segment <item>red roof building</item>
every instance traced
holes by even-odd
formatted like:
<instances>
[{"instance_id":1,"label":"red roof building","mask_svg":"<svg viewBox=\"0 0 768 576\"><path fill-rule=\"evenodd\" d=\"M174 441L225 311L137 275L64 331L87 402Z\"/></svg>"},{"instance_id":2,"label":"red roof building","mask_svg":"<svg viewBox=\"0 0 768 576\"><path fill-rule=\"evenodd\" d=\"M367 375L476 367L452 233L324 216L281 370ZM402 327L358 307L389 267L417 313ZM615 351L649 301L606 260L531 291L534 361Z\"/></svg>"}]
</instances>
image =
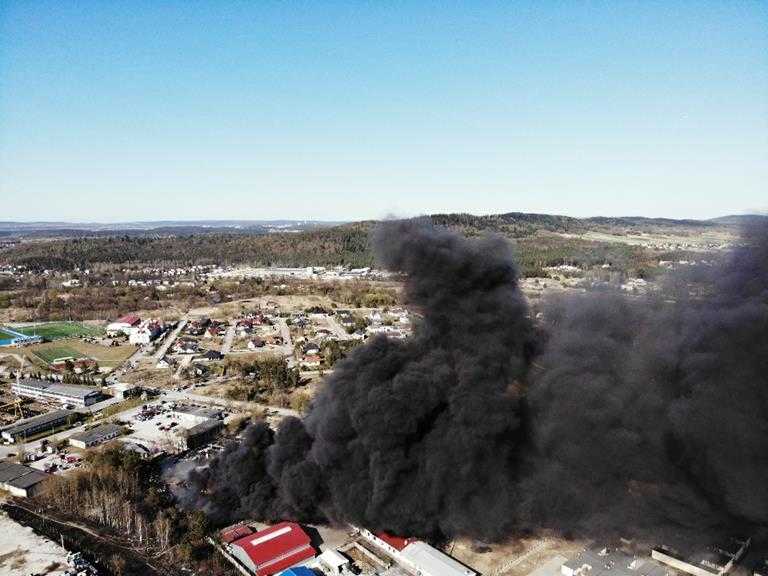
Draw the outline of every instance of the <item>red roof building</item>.
<instances>
[{"instance_id":1,"label":"red roof building","mask_svg":"<svg viewBox=\"0 0 768 576\"><path fill-rule=\"evenodd\" d=\"M315 557L315 551L312 547L310 538L298 524L291 522L283 522L261 531L247 535L234 541L230 545L230 550L234 556L256 576L271 576L299 563Z\"/></svg>"},{"instance_id":2,"label":"red roof building","mask_svg":"<svg viewBox=\"0 0 768 576\"><path fill-rule=\"evenodd\" d=\"M251 527L244 524L237 524L221 531L220 536L222 541L228 544L253 533L253 529Z\"/></svg>"},{"instance_id":3,"label":"red roof building","mask_svg":"<svg viewBox=\"0 0 768 576\"><path fill-rule=\"evenodd\" d=\"M375 534L375 536L393 548L398 551L402 551L407 545L415 541L414 539L409 538L405 538L394 536L384 532L380 532Z\"/></svg>"},{"instance_id":4,"label":"red roof building","mask_svg":"<svg viewBox=\"0 0 768 576\"><path fill-rule=\"evenodd\" d=\"M135 326L141 323L140 317L134 314L128 314L116 320L116 323L127 324L131 326Z\"/></svg>"}]
</instances>

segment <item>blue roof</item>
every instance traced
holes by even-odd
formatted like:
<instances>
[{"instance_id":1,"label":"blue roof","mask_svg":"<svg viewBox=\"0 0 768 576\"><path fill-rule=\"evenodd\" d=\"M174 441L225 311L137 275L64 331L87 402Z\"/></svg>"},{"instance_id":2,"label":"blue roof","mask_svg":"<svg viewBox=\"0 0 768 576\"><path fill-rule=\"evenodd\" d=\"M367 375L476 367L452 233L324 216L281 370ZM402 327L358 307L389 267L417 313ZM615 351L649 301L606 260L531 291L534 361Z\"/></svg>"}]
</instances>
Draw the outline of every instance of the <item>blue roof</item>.
<instances>
[{"instance_id":1,"label":"blue roof","mask_svg":"<svg viewBox=\"0 0 768 576\"><path fill-rule=\"evenodd\" d=\"M280 573L280 576L317 576L315 572L309 568L303 567L295 567L284 571Z\"/></svg>"}]
</instances>

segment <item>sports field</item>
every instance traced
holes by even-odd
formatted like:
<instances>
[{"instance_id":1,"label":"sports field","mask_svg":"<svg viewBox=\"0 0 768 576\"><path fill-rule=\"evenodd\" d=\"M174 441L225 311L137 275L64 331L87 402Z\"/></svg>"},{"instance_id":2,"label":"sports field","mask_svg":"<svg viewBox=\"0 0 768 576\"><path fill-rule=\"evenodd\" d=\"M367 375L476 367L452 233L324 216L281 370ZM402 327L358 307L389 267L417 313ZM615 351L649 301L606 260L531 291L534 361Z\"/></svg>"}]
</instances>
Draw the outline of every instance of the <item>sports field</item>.
<instances>
[{"instance_id":1,"label":"sports field","mask_svg":"<svg viewBox=\"0 0 768 576\"><path fill-rule=\"evenodd\" d=\"M19 349L21 353L27 355L30 359L38 363L49 364L56 358L67 357L81 358L85 357L95 359L101 368L113 368L119 365L136 352L136 347L128 345L107 347L97 344L92 344L75 338L53 342L32 345Z\"/></svg>"},{"instance_id":2,"label":"sports field","mask_svg":"<svg viewBox=\"0 0 768 576\"><path fill-rule=\"evenodd\" d=\"M95 327L76 322L49 322L17 328L18 332L29 336L36 335L51 340L62 338L85 336L97 336L103 334L103 330Z\"/></svg>"},{"instance_id":3,"label":"sports field","mask_svg":"<svg viewBox=\"0 0 768 576\"><path fill-rule=\"evenodd\" d=\"M53 363L56 359L69 358L74 359L84 357L84 355L69 346L57 346L41 348L34 350L34 354L48 364Z\"/></svg>"}]
</instances>

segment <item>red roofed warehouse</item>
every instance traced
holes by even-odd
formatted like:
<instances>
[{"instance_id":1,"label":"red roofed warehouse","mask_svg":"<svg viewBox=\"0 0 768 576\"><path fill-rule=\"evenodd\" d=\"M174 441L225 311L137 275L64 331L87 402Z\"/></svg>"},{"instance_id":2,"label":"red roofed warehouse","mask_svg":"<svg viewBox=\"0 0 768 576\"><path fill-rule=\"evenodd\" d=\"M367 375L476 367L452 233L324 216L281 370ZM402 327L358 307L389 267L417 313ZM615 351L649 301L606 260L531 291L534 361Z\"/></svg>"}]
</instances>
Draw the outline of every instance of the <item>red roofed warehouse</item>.
<instances>
[{"instance_id":1,"label":"red roofed warehouse","mask_svg":"<svg viewBox=\"0 0 768 576\"><path fill-rule=\"evenodd\" d=\"M110 334L122 333L127 335L130 333L131 329L137 326L141 323L141 319L136 314L128 314L109 324L106 329L107 333Z\"/></svg>"},{"instance_id":2,"label":"red roofed warehouse","mask_svg":"<svg viewBox=\"0 0 768 576\"><path fill-rule=\"evenodd\" d=\"M256 576L270 576L315 556L315 551L312 547L310 538L298 524L291 522L283 522L266 529L240 538L232 542L229 549L232 554Z\"/></svg>"},{"instance_id":3,"label":"red roofed warehouse","mask_svg":"<svg viewBox=\"0 0 768 576\"><path fill-rule=\"evenodd\" d=\"M118 319L117 322L127 324L130 326L134 326L139 325L141 321L140 317L134 314L128 314Z\"/></svg>"},{"instance_id":4,"label":"red roofed warehouse","mask_svg":"<svg viewBox=\"0 0 768 576\"><path fill-rule=\"evenodd\" d=\"M406 546L414 541L414 539L405 538L394 536L384 532L379 532L374 535L385 543L393 548L398 551L402 551Z\"/></svg>"}]
</instances>

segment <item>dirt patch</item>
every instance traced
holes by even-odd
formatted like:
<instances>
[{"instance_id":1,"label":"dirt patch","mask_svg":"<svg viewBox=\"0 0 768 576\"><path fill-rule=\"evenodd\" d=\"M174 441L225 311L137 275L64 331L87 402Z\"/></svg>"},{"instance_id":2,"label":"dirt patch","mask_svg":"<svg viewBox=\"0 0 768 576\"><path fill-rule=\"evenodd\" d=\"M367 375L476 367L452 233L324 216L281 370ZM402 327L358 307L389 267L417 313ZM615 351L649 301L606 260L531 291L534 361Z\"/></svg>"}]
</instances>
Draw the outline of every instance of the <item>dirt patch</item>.
<instances>
[{"instance_id":1,"label":"dirt patch","mask_svg":"<svg viewBox=\"0 0 768 576\"><path fill-rule=\"evenodd\" d=\"M526 538L512 539L507 542L499 544L488 544L462 540L455 541L449 549L449 553L461 562L475 569L488 576L525 576L544 563L558 556L568 558L573 556L584 548L585 543L580 541L570 541L554 537L544 536L539 538Z\"/></svg>"}]
</instances>

